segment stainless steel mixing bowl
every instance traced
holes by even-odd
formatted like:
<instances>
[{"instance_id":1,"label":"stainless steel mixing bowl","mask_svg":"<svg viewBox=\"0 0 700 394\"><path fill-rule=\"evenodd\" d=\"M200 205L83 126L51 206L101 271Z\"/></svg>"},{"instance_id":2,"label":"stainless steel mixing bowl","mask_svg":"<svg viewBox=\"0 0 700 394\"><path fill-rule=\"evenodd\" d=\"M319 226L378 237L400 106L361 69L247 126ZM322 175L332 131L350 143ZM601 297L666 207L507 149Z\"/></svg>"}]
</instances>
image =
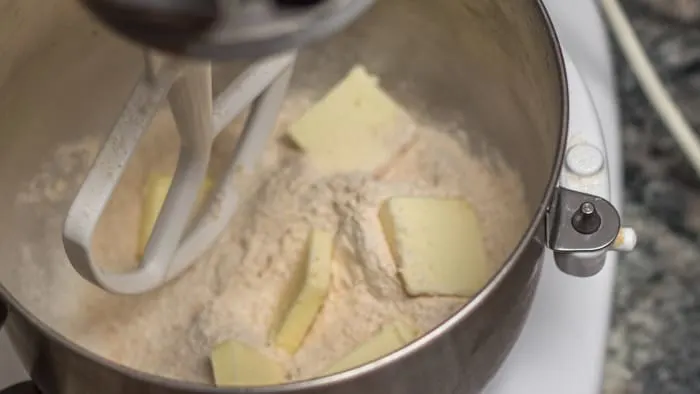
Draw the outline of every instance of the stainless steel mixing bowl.
<instances>
[{"instance_id":1,"label":"stainless steel mixing bowl","mask_svg":"<svg viewBox=\"0 0 700 394\"><path fill-rule=\"evenodd\" d=\"M70 199L57 199L41 210L16 203L18 190L26 189L26 181L45 171L71 171L77 181L62 185L73 196L90 163L75 159L64 168L42 168L42 159L49 157L58 146L89 134L104 138L143 69L140 50L107 32L71 0L0 0L0 202L0 250L4 256L0 265L0 298L10 309L4 326L34 382L45 393L152 393L239 392L276 393L478 394L502 363L520 333L537 286L544 247L545 213L552 201L566 143L568 105L562 55L551 23L541 1L485 0L382 0L348 29L333 38L305 49L300 55L292 88L324 92L357 61L380 76L386 89L413 113L435 122L454 123L474 132L470 136L475 155L483 153L480 146L497 148L524 180L530 222L503 268L473 301L443 324L414 343L388 357L355 370L322 379L254 390L217 389L147 375L113 364L68 341L39 318L46 311L39 308L49 289L38 288L25 278L19 278L19 263L30 253L37 265L35 276L52 276L66 271L67 262L61 246L60 230Z\"/></svg>"}]
</instances>

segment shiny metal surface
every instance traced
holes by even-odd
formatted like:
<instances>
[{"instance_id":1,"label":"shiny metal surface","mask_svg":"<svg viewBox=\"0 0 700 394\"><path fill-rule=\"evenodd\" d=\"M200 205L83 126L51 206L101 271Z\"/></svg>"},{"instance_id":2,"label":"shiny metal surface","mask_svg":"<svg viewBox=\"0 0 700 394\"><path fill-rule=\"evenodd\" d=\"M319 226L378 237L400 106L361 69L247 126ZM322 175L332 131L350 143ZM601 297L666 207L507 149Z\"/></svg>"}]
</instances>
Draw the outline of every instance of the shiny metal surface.
<instances>
[{"instance_id":1,"label":"shiny metal surface","mask_svg":"<svg viewBox=\"0 0 700 394\"><path fill-rule=\"evenodd\" d=\"M219 60L256 57L271 55L281 51L292 50L335 33L351 23L373 4L375 0L254 0L81 0L99 19L117 32L141 45L180 55Z\"/></svg>"},{"instance_id":2,"label":"shiny metal surface","mask_svg":"<svg viewBox=\"0 0 700 394\"><path fill-rule=\"evenodd\" d=\"M411 345L390 356L356 370L323 379L245 391L341 394L361 392L370 394L443 393L477 394L494 374L516 340L527 315L539 277L544 238L543 216L550 202L563 157L567 122L566 86L560 51L550 24L540 3L486 0L455 1L383 0L341 35L301 51L291 89L310 89L321 94L357 61L381 77L385 88L422 121L457 124L474 131L470 138L476 147L488 145L499 149L525 181L531 223L509 261L483 292L450 320ZM12 77L0 82L0 129L7 131L0 146L0 199L11 202L23 181L40 171L37 157L45 157L58 145L89 133L104 136L142 69L141 52L109 35L67 0L51 0L59 5L54 17L63 18L31 42L42 48L32 53L12 49L23 57L13 58ZM41 321L42 310L16 278L17 245L36 236L38 229L56 227L56 237L70 201L61 201L52 206L54 218L8 205L0 230L0 249L6 254L0 267L3 297L11 306L6 328L24 363L39 386L48 393L156 393L239 392L243 390L222 390L149 376L119 367L73 345ZM61 254L36 251L49 264L67 264ZM47 0L27 0L22 7L41 7ZM43 89L20 89L29 86L43 85ZM76 53L74 58L64 56L67 50ZM47 245L60 247L60 239ZM29 15L27 23L39 23ZM31 108L46 108L42 114ZM80 117L89 109L91 117ZM76 80L80 86L65 85ZM36 106L49 101L53 106Z\"/></svg>"},{"instance_id":3,"label":"shiny metal surface","mask_svg":"<svg viewBox=\"0 0 700 394\"><path fill-rule=\"evenodd\" d=\"M621 227L621 219L615 207L608 201L600 197L560 187L555 194L555 199L547 216L547 243L554 253L554 257L558 267L564 272L571 275L581 277L589 277L601 272L605 263L606 255L605 250L612 245L618 235Z\"/></svg>"}]
</instances>

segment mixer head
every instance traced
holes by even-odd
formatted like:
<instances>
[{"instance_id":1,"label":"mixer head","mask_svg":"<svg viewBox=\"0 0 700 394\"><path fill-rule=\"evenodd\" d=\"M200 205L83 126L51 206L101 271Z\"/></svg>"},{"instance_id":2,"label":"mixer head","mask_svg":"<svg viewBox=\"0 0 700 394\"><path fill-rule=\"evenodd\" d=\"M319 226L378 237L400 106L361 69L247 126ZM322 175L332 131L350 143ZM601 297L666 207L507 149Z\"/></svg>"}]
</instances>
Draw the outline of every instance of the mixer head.
<instances>
[{"instance_id":1,"label":"mixer head","mask_svg":"<svg viewBox=\"0 0 700 394\"><path fill-rule=\"evenodd\" d=\"M81 0L94 15L112 29L142 45L178 55L221 60L243 57L258 57L298 48L314 40L319 39L338 31L355 19L372 4L375 0Z\"/></svg>"}]
</instances>

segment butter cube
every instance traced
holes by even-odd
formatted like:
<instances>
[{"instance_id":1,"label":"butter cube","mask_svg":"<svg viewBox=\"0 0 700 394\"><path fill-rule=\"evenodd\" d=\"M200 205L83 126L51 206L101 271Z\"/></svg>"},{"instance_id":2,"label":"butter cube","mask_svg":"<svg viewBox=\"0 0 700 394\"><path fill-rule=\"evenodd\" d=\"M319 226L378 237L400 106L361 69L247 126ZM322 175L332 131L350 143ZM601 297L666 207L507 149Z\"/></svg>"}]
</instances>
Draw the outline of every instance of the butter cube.
<instances>
[{"instance_id":1,"label":"butter cube","mask_svg":"<svg viewBox=\"0 0 700 394\"><path fill-rule=\"evenodd\" d=\"M397 197L385 201L380 208L379 217L385 236L408 294L414 296L426 295L471 297L485 286L495 272L495 267L489 263L485 250L483 236L478 219L468 202L455 199Z\"/></svg>"},{"instance_id":2,"label":"butter cube","mask_svg":"<svg viewBox=\"0 0 700 394\"><path fill-rule=\"evenodd\" d=\"M163 204L165 200L172 181L172 177L152 174L148 179L145 190L139 235L139 239L137 255L139 259L142 257ZM199 196L197 207L201 204L203 199L210 190L212 186L211 180L207 178Z\"/></svg>"},{"instance_id":3,"label":"butter cube","mask_svg":"<svg viewBox=\"0 0 700 394\"><path fill-rule=\"evenodd\" d=\"M288 135L309 157L319 170L325 173L352 172L356 171L380 173L388 169L391 160L408 148L415 135L415 126L407 112L379 87L377 78L371 75L361 66L355 66L344 79L334 87L316 104L289 128Z\"/></svg>"},{"instance_id":4,"label":"butter cube","mask_svg":"<svg viewBox=\"0 0 700 394\"><path fill-rule=\"evenodd\" d=\"M275 317L272 332L273 340L276 346L292 354L297 351L314 322L327 296L331 281L331 271L333 235L327 232L319 230L311 230L309 237L306 250L302 260L293 273L285 290L281 296Z\"/></svg>"},{"instance_id":5,"label":"butter cube","mask_svg":"<svg viewBox=\"0 0 700 394\"><path fill-rule=\"evenodd\" d=\"M420 335L418 330L402 320L398 320L385 326L374 336L360 345L336 362L326 370L326 375L330 375L352 369L378 359L395 351L401 348L415 339Z\"/></svg>"},{"instance_id":6,"label":"butter cube","mask_svg":"<svg viewBox=\"0 0 700 394\"><path fill-rule=\"evenodd\" d=\"M216 386L262 386L279 384L285 382L285 370L278 364L253 348L245 344L231 340L218 345L213 351L211 356L211 360Z\"/></svg>"}]
</instances>

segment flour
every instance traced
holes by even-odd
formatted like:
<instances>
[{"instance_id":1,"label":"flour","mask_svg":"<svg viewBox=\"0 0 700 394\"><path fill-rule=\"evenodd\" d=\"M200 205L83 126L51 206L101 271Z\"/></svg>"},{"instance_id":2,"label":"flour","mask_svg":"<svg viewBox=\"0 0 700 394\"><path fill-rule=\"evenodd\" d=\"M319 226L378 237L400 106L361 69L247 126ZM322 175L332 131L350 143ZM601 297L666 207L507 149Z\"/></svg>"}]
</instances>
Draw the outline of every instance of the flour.
<instances>
[{"instance_id":1,"label":"flour","mask_svg":"<svg viewBox=\"0 0 700 394\"><path fill-rule=\"evenodd\" d=\"M303 155L287 145L281 134L289 121L299 116L301 106L287 105L274 141L266 151L256 179L242 191L240 208L214 248L201 259L192 270L158 291L134 297L122 297L104 293L82 280L65 261L58 238L62 218L50 207L68 202L75 190L75 174L47 172L37 175L18 196L17 205L47 211L46 234L33 244L23 245L26 252L16 274L26 282L39 280L47 291L40 293L18 288L11 289L29 308L68 338L108 359L148 373L197 382L212 383L208 357L214 345L232 337L258 348L287 367L291 379L315 377L331 363L398 316L405 316L424 332L434 328L468 301L460 298L437 297L409 298L403 291L376 215L381 202L391 196L430 196L466 198L472 203L483 225L487 252L495 271L517 243L529 220L519 177L491 156L489 161L468 154L463 131L446 132L420 126L415 144L378 180L370 174L353 173L330 176L319 175ZM294 264L298 262L311 227L336 233L332 288L318 318L300 350L293 357L270 346L268 329L277 300ZM175 156L177 140L168 137L174 128L170 116L160 115L154 122L154 129L127 170L100 225L94 247L102 265L116 270L133 266L142 188L149 171L171 171ZM73 146L64 146L47 164L47 169L82 150L91 154L94 144L81 141ZM43 259L56 261L50 272L36 261ZM214 150L214 161L222 159L231 150ZM52 251L34 256L29 250Z\"/></svg>"}]
</instances>

